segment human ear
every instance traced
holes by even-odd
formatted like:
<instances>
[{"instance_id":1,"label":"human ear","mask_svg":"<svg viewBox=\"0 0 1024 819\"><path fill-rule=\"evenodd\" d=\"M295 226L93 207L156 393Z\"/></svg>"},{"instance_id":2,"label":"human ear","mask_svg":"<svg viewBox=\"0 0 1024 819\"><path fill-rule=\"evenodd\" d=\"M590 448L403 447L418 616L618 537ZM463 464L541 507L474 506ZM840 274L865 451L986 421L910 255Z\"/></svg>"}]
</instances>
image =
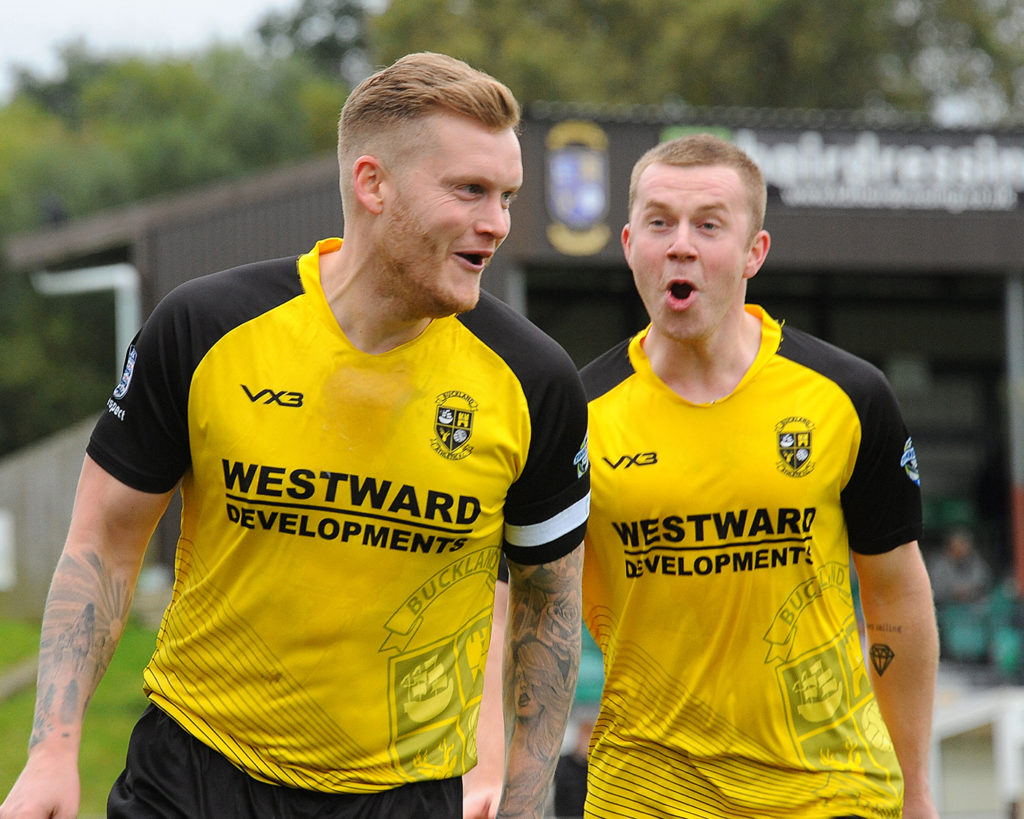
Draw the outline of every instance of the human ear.
<instances>
[{"instance_id":1,"label":"human ear","mask_svg":"<svg viewBox=\"0 0 1024 819\"><path fill-rule=\"evenodd\" d=\"M763 264L767 256L770 246L770 236L768 232L762 229L755 234L749 250L744 272L744 278L750 279L754 277Z\"/></svg>"},{"instance_id":2,"label":"human ear","mask_svg":"<svg viewBox=\"0 0 1024 819\"><path fill-rule=\"evenodd\" d=\"M363 155L356 159L353 165L353 190L356 200L372 213L378 215L383 211L383 183L385 175L384 169L379 160L371 155Z\"/></svg>"}]
</instances>

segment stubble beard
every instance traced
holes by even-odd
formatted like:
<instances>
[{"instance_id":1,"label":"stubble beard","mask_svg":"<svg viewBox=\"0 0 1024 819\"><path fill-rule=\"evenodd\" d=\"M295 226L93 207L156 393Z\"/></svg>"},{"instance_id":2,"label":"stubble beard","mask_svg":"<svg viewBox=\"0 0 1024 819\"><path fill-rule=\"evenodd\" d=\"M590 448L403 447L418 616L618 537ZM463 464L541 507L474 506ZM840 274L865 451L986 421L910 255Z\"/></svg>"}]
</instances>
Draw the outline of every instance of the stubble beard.
<instances>
[{"instance_id":1,"label":"stubble beard","mask_svg":"<svg viewBox=\"0 0 1024 819\"><path fill-rule=\"evenodd\" d=\"M478 287L471 298L461 297L456 289L444 287L443 268L449 261L445 249L415 217L404 202L398 202L391 216L386 231L388 237L394 237L394 242L385 242L379 253L377 281L378 295L392 304L397 315L410 320L425 318L436 319L465 312L474 308L480 295Z\"/></svg>"}]
</instances>

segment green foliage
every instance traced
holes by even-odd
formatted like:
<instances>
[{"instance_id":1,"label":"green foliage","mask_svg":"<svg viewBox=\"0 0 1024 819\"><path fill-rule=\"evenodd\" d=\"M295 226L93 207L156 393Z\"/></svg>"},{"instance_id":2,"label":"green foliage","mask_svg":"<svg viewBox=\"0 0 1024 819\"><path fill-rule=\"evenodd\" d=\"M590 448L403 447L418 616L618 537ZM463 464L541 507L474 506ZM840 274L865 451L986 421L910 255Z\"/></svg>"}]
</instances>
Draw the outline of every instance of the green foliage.
<instances>
[{"instance_id":1,"label":"green foliage","mask_svg":"<svg viewBox=\"0 0 1024 819\"><path fill-rule=\"evenodd\" d=\"M116 381L114 337L113 296L102 293L85 294L71 298L46 298L31 291L27 277L8 276L0 290L0 387L4 408L0 416L0 453L7 452L98 411Z\"/></svg>"},{"instance_id":2,"label":"green foliage","mask_svg":"<svg viewBox=\"0 0 1024 819\"><path fill-rule=\"evenodd\" d=\"M0 239L103 209L244 174L286 161L334 150L337 115L346 94L343 85L320 74L306 58L272 59L229 48L215 48L193 58L96 60L80 47L64 51L66 74L61 80L44 82L24 73L14 100L0 111ZM0 456L99 410L114 383L113 299L110 293L45 299L32 291L26 271L6 272L0 260L0 398L5 408L0 417Z\"/></svg>"},{"instance_id":3,"label":"green foliage","mask_svg":"<svg viewBox=\"0 0 1024 819\"><path fill-rule=\"evenodd\" d=\"M1024 0L904 0L892 4L891 18L893 46L887 53L887 75L894 86L907 94L925 96L941 119L953 107L960 107L970 120L992 122L1008 117L1021 118L1024 108Z\"/></svg>"},{"instance_id":4,"label":"green foliage","mask_svg":"<svg viewBox=\"0 0 1024 819\"><path fill-rule=\"evenodd\" d=\"M721 3L700 3L697 15L681 19L673 26L675 37L684 39L688 47L660 55L671 66L669 73L685 79L679 96L687 102L702 105L829 108L852 109L864 107L878 88L875 66L879 49L884 47L884 26L880 23L888 0L835 0L829 3L808 3L797 0L769 0L754 4L740 0Z\"/></svg>"},{"instance_id":5,"label":"green foliage","mask_svg":"<svg viewBox=\"0 0 1024 819\"><path fill-rule=\"evenodd\" d=\"M333 123L344 99L344 87L320 75L305 59L269 60L235 49L215 48L192 59L150 60L135 56L116 61L89 60L78 51L64 78L50 84L25 77L12 104L0 112L0 233L9 233L34 228L46 221L47 207L72 217L100 209L245 173L333 148L333 127L326 133L321 120Z\"/></svg>"},{"instance_id":6,"label":"green foliage","mask_svg":"<svg viewBox=\"0 0 1024 819\"><path fill-rule=\"evenodd\" d=\"M132 194L129 171L111 146L95 141L85 134L72 132L65 122L28 97L22 96L0 111L0 232L5 234L33 228L41 224L126 199Z\"/></svg>"},{"instance_id":7,"label":"green foliage","mask_svg":"<svg viewBox=\"0 0 1024 819\"><path fill-rule=\"evenodd\" d=\"M131 202L253 172L283 162L333 150L337 116L348 87L373 65L383 65L412 50L437 50L460 57L506 81L522 101L548 100L588 103L882 109L994 121L1024 114L1024 0L549 0L543 4L528 0L296 0L291 12L269 14L257 27L262 53L221 46L184 58L100 57L79 41L60 50L64 74L56 81L21 72L14 101L0 109L0 238ZM103 298L41 299L27 286L26 271L7 272L0 261L0 455L97 410L110 386L110 306Z\"/></svg>"},{"instance_id":8,"label":"green foliage","mask_svg":"<svg viewBox=\"0 0 1024 819\"><path fill-rule=\"evenodd\" d=\"M257 31L268 52L276 56L304 55L325 76L357 81L367 59L366 24L366 8L362 0L302 0L293 13L273 12L267 15L257 27Z\"/></svg>"},{"instance_id":9,"label":"green foliage","mask_svg":"<svg viewBox=\"0 0 1024 819\"><path fill-rule=\"evenodd\" d=\"M371 39L379 62L386 63L411 50L436 50L456 55L506 81L523 101L546 100L600 103L657 104L679 101L694 105L846 109L890 108L923 114L940 113L947 103L971 99L973 114L990 120L1024 110L1024 0L834 0L817 3L795 0L551 0L543 5L522 0L493 4L483 0L392 0L385 11L371 20Z\"/></svg>"},{"instance_id":10,"label":"green foliage","mask_svg":"<svg viewBox=\"0 0 1024 819\"><path fill-rule=\"evenodd\" d=\"M58 49L58 55L64 68L64 78L56 82L38 77L29 71L19 71L17 81L18 95L57 115L66 122L76 124L82 119L81 96L85 88L108 69L112 61L93 55L82 41L77 41Z\"/></svg>"}]
</instances>

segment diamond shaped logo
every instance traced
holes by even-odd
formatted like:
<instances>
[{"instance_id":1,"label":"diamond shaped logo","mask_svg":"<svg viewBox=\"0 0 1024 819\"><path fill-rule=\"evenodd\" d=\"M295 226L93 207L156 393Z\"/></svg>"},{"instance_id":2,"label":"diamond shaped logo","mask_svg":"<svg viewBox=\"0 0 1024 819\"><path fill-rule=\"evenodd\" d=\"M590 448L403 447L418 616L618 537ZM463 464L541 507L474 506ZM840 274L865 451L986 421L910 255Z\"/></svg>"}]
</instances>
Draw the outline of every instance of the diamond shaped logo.
<instances>
[{"instance_id":1,"label":"diamond shaped logo","mask_svg":"<svg viewBox=\"0 0 1024 819\"><path fill-rule=\"evenodd\" d=\"M888 645L882 644L873 644L869 652L871 661L875 669L879 676L883 675L894 657L894 653Z\"/></svg>"}]
</instances>

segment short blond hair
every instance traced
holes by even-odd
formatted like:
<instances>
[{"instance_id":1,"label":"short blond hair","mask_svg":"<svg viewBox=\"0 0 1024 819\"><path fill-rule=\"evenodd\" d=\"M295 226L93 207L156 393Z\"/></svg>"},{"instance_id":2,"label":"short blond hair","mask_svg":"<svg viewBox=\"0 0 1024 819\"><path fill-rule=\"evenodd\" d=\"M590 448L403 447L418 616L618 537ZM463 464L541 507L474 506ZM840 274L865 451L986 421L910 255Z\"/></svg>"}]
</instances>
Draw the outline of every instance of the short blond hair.
<instances>
[{"instance_id":1,"label":"short blond hair","mask_svg":"<svg viewBox=\"0 0 1024 819\"><path fill-rule=\"evenodd\" d=\"M352 185L347 173L358 156L372 152L416 133L414 129L401 127L417 124L430 114L449 113L465 116L492 130L518 129L521 117L521 107L510 89L492 76L450 56L431 52L420 52L407 55L363 80L350 94L342 108L338 130L338 148L343 204Z\"/></svg>"},{"instance_id":2,"label":"short blond hair","mask_svg":"<svg viewBox=\"0 0 1024 819\"><path fill-rule=\"evenodd\" d=\"M650 149L637 160L632 169L629 192L629 209L631 213L636 198L640 177L647 168L654 164L662 164L679 167L699 167L722 166L732 168L737 172L746 191L752 217L750 239L763 228L767 198L767 187L761 170L745 151L728 141L711 134L699 133L663 142Z\"/></svg>"}]
</instances>

